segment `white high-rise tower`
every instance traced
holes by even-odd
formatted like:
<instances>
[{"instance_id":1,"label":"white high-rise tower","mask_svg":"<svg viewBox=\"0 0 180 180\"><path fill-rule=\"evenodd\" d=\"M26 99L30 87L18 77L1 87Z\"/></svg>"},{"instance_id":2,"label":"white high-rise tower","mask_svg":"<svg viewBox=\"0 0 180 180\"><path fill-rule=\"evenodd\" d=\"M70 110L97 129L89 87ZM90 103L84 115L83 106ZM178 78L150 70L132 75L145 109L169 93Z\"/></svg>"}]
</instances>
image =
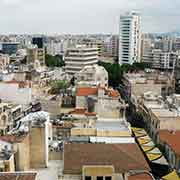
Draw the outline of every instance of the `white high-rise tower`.
<instances>
[{"instance_id":1,"label":"white high-rise tower","mask_svg":"<svg viewBox=\"0 0 180 180\"><path fill-rule=\"evenodd\" d=\"M140 15L137 13L133 12L129 12L122 15L120 16L120 20L119 39L119 64L132 64L135 62L140 62L140 36L141 38L140 29Z\"/></svg>"}]
</instances>

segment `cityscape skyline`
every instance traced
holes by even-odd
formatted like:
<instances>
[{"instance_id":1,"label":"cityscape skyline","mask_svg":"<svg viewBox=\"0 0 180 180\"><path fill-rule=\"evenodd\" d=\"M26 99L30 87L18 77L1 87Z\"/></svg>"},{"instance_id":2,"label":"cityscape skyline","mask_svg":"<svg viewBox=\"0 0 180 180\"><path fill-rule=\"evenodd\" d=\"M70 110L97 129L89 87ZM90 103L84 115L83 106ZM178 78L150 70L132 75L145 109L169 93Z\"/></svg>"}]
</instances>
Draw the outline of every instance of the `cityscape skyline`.
<instances>
[{"instance_id":1,"label":"cityscape skyline","mask_svg":"<svg viewBox=\"0 0 180 180\"><path fill-rule=\"evenodd\" d=\"M23 0L2 0L0 3L0 16L1 26L0 33L2 34L15 33L19 34L23 33L31 33L56 34L54 33L63 34L84 34L107 33L112 33L118 34L119 26L119 19L120 15L126 11L130 11L134 10L139 12L142 18L142 22L141 26L143 32L148 33L176 31L180 30L180 25L178 25L178 19L180 15L178 11L180 4L177 0L170 1L166 0L159 0L157 1L153 0L149 2L144 0L129 1L121 0L120 1L114 0L111 1L107 0L100 0L97 2L94 0L86 0L86 2L79 0L74 1L72 0L63 1L53 0L52 1L46 0Z\"/></svg>"}]
</instances>

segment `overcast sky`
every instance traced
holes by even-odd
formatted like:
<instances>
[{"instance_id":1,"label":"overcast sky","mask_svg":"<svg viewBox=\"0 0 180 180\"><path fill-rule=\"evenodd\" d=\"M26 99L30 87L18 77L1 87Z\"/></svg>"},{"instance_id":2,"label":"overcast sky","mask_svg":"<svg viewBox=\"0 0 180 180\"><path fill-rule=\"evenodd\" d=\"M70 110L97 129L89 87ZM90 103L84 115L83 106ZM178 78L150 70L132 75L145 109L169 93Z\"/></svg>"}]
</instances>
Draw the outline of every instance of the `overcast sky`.
<instances>
[{"instance_id":1,"label":"overcast sky","mask_svg":"<svg viewBox=\"0 0 180 180\"><path fill-rule=\"evenodd\" d=\"M141 13L142 18L142 22L141 24L143 32L164 32L180 30L180 0L0 0L0 33L74 33L118 33L118 25L119 15L124 12L131 10L135 10Z\"/></svg>"}]
</instances>

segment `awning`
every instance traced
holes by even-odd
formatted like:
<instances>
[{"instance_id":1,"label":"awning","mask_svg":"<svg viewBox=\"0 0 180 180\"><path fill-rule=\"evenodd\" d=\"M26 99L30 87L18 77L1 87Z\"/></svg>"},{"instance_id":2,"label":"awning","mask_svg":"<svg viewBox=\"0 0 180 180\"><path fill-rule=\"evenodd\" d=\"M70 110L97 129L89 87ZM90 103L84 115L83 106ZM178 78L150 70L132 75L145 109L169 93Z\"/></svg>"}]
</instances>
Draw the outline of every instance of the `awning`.
<instances>
[{"instance_id":1,"label":"awning","mask_svg":"<svg viewBox=\"0 0 180 180\"><path fill-rule=\"evenodd\" d=\"M139 131L143 130L143 128L131 127L132 131L136 132Z\"/></svg>"},{"instance_id":2,"label":"awning","mask_svg":"<svg viewBox=\"0 0 180 180\"><path fill-rule=\"evenodd\" d=\"M146 144L150 142L151 142L151 140L143 139L141 138L139 138L137 139L140 145Z\"/></svg>"},{"instance_id":3,"label":"awning","mask_svg":"<svg viewBox=\"0 0 180 180\"><path fill-rule=\"evenodd\" d=\"M156 145L151 141L145 144L142 145L144 146L154 147Z\"/></svg>"},{"instance_id":4,"label":"awning","mask_svg":"<svg viewBox=\"0 0 180 180\"><path fill-rule=\"evenodd\" d=\"M138 139L138 137L142 137L147 135L147 133L142 131L137 131L139 132L134 132L135 135Z\"/></svg>"},{"instance_id":5,"label":"awning","mask_svg":"<svg viewBox=\"0 0 180 180\"><path fill-rule=\"evenodd\" d=\"M145 152L152 150L154 147L155 146L147 146L141 145L142 150Z\"/></svg>"},{"instance_id":6,"label":"awning","mask_svg":"<svg viewBox=\"0 0 180 180\"><path fill-rule=\"evenodd\" d=\"M151 139L147 134L146 136L140 137L137 139L142 139L151 140Z\"/></svg>"},{"instance_id":7,"label":"awning","mask_svg":"<svg viewBox=\"0 0 180 180\"><path fill-rule=\"evenodd\" d=\"M149 151L148 152L148 153L155 154L161 154L161 152L158 148L154 148Z\"/></svg>"},{"instance_id":8,"label":"awning","mask_svg":"<svg viewBox=\"0 0 180 180\"><path fill-rule=\"evenodd\" d=\"M168 166L169 165L167 161L164 156L161 156L159 159L153 160L152 159L152 163L155 163L161 165L167 165Z\"/></svg>"},{"instance_id":9,"label":"awning","mask_svg":"<svg viewBox=\"0 0 180 180\"><path fill-rule=\"evenodd\" d=\"M175 170L165 176L162 177L162 180L180 180L180 179Z\"/></svg>"},{"instance_id":10,"label":"awning","mask_svg":"<svg viewBox=\"0 0 180 180\"><path fill-rule=\"evenodd\" d=\"M146 155L149 160L149 161L153 161L161 158L162 156L162 154L158 154L146 153Z\"/></svg>"}]
</instances>

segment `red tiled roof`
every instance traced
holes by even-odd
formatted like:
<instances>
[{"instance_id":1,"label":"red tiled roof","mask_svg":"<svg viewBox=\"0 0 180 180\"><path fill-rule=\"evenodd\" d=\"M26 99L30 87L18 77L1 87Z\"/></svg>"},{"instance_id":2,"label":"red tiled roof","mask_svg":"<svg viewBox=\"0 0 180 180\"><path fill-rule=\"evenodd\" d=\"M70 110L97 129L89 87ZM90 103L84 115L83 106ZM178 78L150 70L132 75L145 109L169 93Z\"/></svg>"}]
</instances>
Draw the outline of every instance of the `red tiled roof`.
<instances>
[{"instance_id":1,"label":"red tiled roof","mask_svg":"<svg viewBox=\"0 0 180 180\"><path fill-rule=\"evenodd\" d=\"M92 112L87 112L87 110L83 108L75 108L75 109L69 112L69 114L83 115L88 116L96 116L96 113Z\"/></svg>"},{"instance_id":2,"label":"red tiled roof","mask_svg":"<svg viewBox=\"0 0 180 180\"><path fill-rule=\"evenodd\" d=\"M80 87L76 89L76 96L84 96L93 95L97 95L98 93L98 88L90 87Z\"/></svg>"},{"instance_id":3,"label":"red tiled roof","mask_svg":"<svg viewBox=\"0 0 180 180\"><path fill-rule=\"evenodd\" d=\"M113 165L116 173L122 173L127 172L130 170L145 170L149 171L150 170L148 165L141 151L137 145L135 144L65 144L64 151L64 174L81 174L82 172L82 167L85 165Z\"/></svg>"},{"instance_id":4,"label":"red tiled roof","mask_svg":"<svg viewBox=\"0 0 180 180\"><path fill-rule=\"evenodd\" d=\"M179 155L180 155L180 140L179 142L180 135L180 131L171 132L167 130L161 130L160 129L159 134L160 141L165 143L169 145L174 152Z\"/></svg>"},{"instance_id":5,"label":"red tiled roof","mask_svg":"<svg viewBox=\"0 0 180 180\"><path fill-rule=\"evenodd\" d=\"M149 174L145 173L141 173L141 174L130 175L128 178L128 180L153 180L151 176Z\"/></svg>"},{"instance_id":6,"label":"red tiled roof","mask_svg":"<svg viewBox=\"0 0 180 180\"><path fill-rule=\"evenodd\" d=\"M107 93L109 97L111 97L115 98L120 96L119 92L113 89L109 89L105 91L107 92L105 93Z\"/></svg>"},{"instance_id":7,"label":"red tiled roof","mask_svg":"<svg viewBox=\"0 0 180 180\"><path fill-rule=\"evenodd\" d=\"M21 172L23 173L0 173L0 180L35 180L36 178L36 173L27 173L23 172L25 173Z\"/></svg>"},{"instance_id":8,"label":"red tiled roof","mask_svg":"<svg viewBox=\"0 0 180 180\"><path fill-rule=\"evenodd\" d=\"M18 143L23 141L27 135L28 134L23 134L25 135L16 136L18 135L10 135L0 136L0 140L5 141L11 143Z\"/></svg>"}]
</instances>

